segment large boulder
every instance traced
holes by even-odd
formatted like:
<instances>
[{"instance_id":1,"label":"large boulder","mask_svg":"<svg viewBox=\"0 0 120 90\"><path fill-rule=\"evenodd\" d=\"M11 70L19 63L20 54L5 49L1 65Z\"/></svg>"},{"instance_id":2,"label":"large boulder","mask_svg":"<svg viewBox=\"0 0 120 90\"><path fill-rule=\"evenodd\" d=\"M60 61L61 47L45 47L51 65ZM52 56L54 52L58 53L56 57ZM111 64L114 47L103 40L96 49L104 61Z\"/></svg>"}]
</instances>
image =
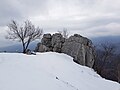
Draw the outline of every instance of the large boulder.
<instances>
[{"instance_id":1,"label":"large boulder","mask_svg":"<svg viewBox=\"0 0 120 90\"><path fill-rule=\"evenodd\" d=\"M42 39L41 42L42 44L48 47L51 47L51 43L52 35L50 34L44 34Z\"/></svg>"},{"instance_id":2,"label":"large boulder","mask_svg":"<svg viewBox=\"0 0 120 90\"><path fill-rule=\"evenodd\" d=\"M76 63L90 67L92 67L94 62L94 50L91 40L90 40L86 38L81 36L82 35L74 34L74 36L71 36L67 39L63 38L63 37L60 33L56 33L52 35L50 34L44 34L42 40L40 41L42 42L37 45L37 50L35 51L43 52L52 51L62 53L64 53L73 57L75 59L73 59Z\"/></svg>"},{"instance_id":3,"label":"large boulder","mask_svg":"<svg viewBox=\"0 0 120 90\"><path fill-rule=\"evenodd\" d=\"M45 52L49 51L49 48L42 44L43 43L38 43L36 48L35 51L38 52Z\"/></svg>"},{"instance_id":4,"label":"large boulder","mask_svg":"<svg viewBox=\"0 0 120 90\"><path fill-rule=\"evenodd\" d=\"M42 43L38 43L36 48L35 51L40 52L45 52L53 50L52 49L51 43L52 35L50 34L44 34L42 39L41 42Z\"/></svg>"},{"instance_id":5,"label":"large boulder","mask_svg":"<svg viewBox=\"0 0 120 90\"><path fill-rule=\"evenodd\" d=\"M56 33L54 34L53 34L51 42L52 43L53 51L56 52L61 52L62 46L63 42L64 44L64 39L62 35L60 33Z\"/></svg>"},{"instance_id":6,"label":"large boulder","mask_svg":"<svg viewBox=\"0 0 120 90\"><path fill-rule=\"evenodd\" d=\"M60 33L56 33L52 35L50 34L44 34L43 37L41 41L42 42L38 44L36 48L36 51L43 52L51 51L55 52L59 52L60 53L62 48L62 44L63 44L65 39L63 37Z\"/></svg>"},{"instance_id":7,"label":"large boulder","mask_svg":"<svg viewBox=\"0 0 120 90\"><path fill-rule=\"evenodd\" d=\"M75 62L77 62L79 64L84 65L90 67L92 67L94 62L94 51L91 40L88 39L77 34L75 34L75 35L68 38L64 43L62 47L62 52L69 55L73 57Z\"/></svg>"}]
</instances>

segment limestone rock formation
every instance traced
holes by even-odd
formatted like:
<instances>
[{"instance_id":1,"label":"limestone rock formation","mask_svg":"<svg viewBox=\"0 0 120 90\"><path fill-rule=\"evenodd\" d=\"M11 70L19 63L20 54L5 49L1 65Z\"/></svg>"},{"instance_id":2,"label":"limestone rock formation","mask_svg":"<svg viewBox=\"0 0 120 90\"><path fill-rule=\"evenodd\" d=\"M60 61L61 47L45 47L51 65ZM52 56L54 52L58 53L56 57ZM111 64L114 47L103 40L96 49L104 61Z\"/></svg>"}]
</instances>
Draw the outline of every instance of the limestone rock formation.
<instances>
[{"instance_id":1,"label":"limestone rock formation","mask_svg":"<svg viewBox=\"0 0 120 90\"><path fill-rule=\"evenodd\" d=\"M35 51L38 52L46 52L50 49L41 43L38 43L36 48Z\"/></svg>"},{"instance_id":2,"label":"limestone rock formation","mask_svg":"<svg viewBox=\"0 0 120 90\"><path fill-rule=\"evenodd\" d=\"M92 67L94 62L94 50L92 44L92 42L88 39L77 34L75 34L75 35L68 38L64 43L62 47L62 52L69 55L73 57L75 62L77 62L79 64L84 65L90 67Z\"/></svg>"},{"instance_id":3,"label":"limestone rock formation","mask_svg":"<svg viewBox=\"0 0 120 90\"><path fill-rule=\"evenodd\" d=\"M64 39L62 35L60 33L56 33L54 34L53 34L51 42L52 43L53 51L56 52L61 52L62 46L63 42L64 44Z\"/></svg>"},{"instance_id":4,"label":"limestone rock formation","mask_svg":"<svg viewBox=\"0 0 120 90\"><path fill-rule=\"evenodd\" d=\"M36 48L35 51L40 52L45 52L52 51L52 47L51 44L52 46L51 41L52 37L51 34L44 34L42 39L41 42L42 43L38 43Z\"/></svg>"},{"instance_id":5,"label":"limestone rock formation","mask_svg":"<svg viewBox=\"0 0 120 90\"><path fill-rule=\"evenodd\" d=\"M53 51L54 52L64 53L73 57L75 62L79 64L84 65L90 67L92 67L94 62L94 50L91 40L90 40L86 38L81 36L82 35L74 34L74 36L71 36L67 39L63 38L63 37L60 33L56 33L52 35L50 34L44 34L42 40L41 39L41 43L38 44L36 50L36 51L43 52Z\"/></svg>"}]
</instances>

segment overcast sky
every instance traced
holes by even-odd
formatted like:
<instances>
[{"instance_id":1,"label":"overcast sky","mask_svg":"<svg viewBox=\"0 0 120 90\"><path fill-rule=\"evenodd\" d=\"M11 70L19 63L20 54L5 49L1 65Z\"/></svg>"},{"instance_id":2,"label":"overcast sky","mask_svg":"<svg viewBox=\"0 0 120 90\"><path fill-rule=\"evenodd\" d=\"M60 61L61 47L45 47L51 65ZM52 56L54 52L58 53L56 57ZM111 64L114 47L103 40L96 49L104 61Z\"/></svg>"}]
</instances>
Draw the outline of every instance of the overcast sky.
<instances>
[{"instance_id":1,"label":"overcast sky","mask_svg":"<svg viewBox=\"0 0 120 90\"><path fill-rule=\"evenodd\" d=\"M3 42L0 46L4 46L4 45L6 42L4 38L4 36L6 33L5 31L7 30L6 25L13 19L19 21L17 22L22 22L28 19L32 21L36 26L40 26L40 28L43 28L44 32L55 32L64 28L67 28L70 33L78 33L84 36L89 37L109 36L119 36L120 34L120 0L1 0L0 3L0 41Z\"/></svg>"}]
</instances>

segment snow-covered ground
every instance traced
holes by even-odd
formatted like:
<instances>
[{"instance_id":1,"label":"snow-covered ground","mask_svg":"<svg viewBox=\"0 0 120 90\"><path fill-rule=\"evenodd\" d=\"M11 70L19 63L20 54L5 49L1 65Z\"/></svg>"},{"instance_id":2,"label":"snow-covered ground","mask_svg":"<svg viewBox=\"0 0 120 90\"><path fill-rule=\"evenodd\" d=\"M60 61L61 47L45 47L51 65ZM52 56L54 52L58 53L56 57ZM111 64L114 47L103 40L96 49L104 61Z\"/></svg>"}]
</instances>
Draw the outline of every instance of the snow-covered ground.
<instances>
[{"instance_id":1,"label":"snow-covered ground","mask_svg":"<svg viewBox=\"0 0 120 90\"><path fill-rule=\"evenodd\" d=\"M37 55L28 55L17 53L0 53L0 90L120 90L120 84L117 83L112 81L106 80L102 78L91 69L87 67L79 65L73 62L72 58L71 57L64 54L60 54L51 52L46 52L48 53L37 53Z\"/></svg>"}]
</instances>

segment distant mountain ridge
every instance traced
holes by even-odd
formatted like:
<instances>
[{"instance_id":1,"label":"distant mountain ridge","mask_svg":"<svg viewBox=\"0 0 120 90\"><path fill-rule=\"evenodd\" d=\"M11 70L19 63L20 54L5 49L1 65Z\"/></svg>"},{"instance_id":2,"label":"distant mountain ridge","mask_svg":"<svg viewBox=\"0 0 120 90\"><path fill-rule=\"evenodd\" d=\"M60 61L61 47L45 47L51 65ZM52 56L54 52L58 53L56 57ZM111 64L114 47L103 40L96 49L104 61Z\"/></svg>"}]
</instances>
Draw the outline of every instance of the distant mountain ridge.
<instances>
[{"instance_id":1,"label":"distant mountain ridge","mask_svg":"<svg viewBox=\"0 0 120 90\"><path fill-rule=\"evenodd\" d=\"M0 47L0 52L22 52L22 48L21 44L17 44L13 45L4 47ZM31 43L29 47L28 48L28 49L35 50L35 48L38 42L35 42Z\"/></svg>"},{"instance_id":2,"label":"distant mountain ridge","mask_svg":"<svg viewBox=\"0 0 120 90\"><path fill-rule=\"evenodd\" d=\"M95 44L103 43L107 41L108 42L113 43L120 44L120 36L105 36L101 37L91 38L92 42Z\"/></svg>"},{"instance_id":3,"label":"distant mountain ridge","mask_svg":"<svg viewBox=\"0 0 120 90\"><path fill-rule=\"evenodd\" d=\"M116 54L119 54L120 48L120 36L105 36L103 37L91 38L92 41L95 46L99 46L102 42L103 44L106 43L110 44L110 43L116 46L117 50L116 48Z\"/></svg>"}]
</instances>

